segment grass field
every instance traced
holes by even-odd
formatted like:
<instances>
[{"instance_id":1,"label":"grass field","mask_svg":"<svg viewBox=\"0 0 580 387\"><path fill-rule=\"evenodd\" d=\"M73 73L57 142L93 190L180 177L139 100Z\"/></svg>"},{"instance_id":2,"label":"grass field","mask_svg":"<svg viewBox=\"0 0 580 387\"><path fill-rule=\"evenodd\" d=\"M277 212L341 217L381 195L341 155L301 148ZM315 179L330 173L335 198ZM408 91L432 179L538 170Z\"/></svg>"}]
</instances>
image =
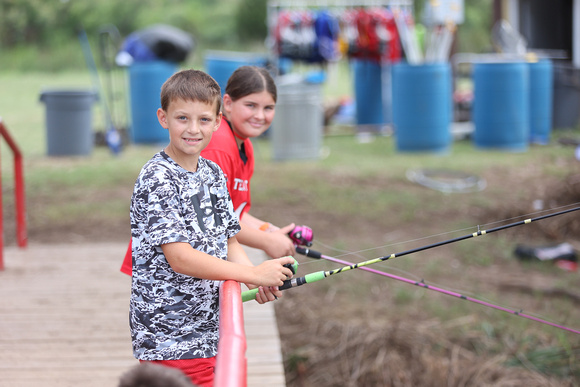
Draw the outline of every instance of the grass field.
<instances>
[{"instance_id":1,"label":"grass field","mask_svg":"<svg viewBox=\"0 0 580 387\"><path fill-rule=\"evenodd\" d=\"M574 156L574 147L559 144L559 137L580 138L580 131L555 131L550 145L530 147L526 152L514 153L476 149L470 140L456 141L446 155L397 153L392 136L375 137L372 142L361 142L352 134L323 137L322 158L315 160L273 162L269 140L255 140L257 164L252 190L254 214L281 226L293 222L310 226L314 230L316 251L354 262L394 253L477 231L478 225L483 229L541 214L536 207L541 202L545 210L580 203L579 162ZM288 291L277 308L290 386L331 385L534 385L573 386L580 381L580 336L538 323L374 275L355 271ZM82 243L86 241L124 241L129 239L128 218L129 197L140 167L161 147L130 145L116 157L106 147L96 147L89 157L47 157L43 106L38 99L41 90L53 88L91 88L90 74L0 73L0 116L24 153L30 243ZM568 242L580 249L578 214L572 214L377 264L374 268L446 288L580 329L578 273L566 271L549 262L519 262L513 254L515 246ZM407 172L413 169L444 169L474 175L488 182L484 190L470 193L445 193L408 181ZM14 244L12 184L12 161L4 143L1 148L6 244ZM300 258L299 274L338 267L334 264ZM95 129L103 129L102 109L95 105ZM327 98L341 97L345 88L324 90Z\"/></svg>"}]
</instances>

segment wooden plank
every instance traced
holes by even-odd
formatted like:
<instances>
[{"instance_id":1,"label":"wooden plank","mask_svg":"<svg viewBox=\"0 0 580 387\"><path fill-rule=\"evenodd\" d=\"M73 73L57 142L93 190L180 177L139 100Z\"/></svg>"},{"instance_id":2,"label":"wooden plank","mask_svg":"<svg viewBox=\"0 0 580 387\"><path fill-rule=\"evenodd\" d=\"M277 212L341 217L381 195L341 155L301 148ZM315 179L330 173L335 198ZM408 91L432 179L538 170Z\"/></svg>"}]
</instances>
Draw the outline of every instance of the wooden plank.
<instances>
[{"instance_id":1,"label":"wooden plank","mask_svg":"<svg viewBox=\"0 0 580 387\"><path fill-rule=\"evenodd\" d=\"M273 303L269 303L262 305L258 304L254 301L244 303L244 319L247 342L248 387L255 387L270 386L282 387L286 385L284 370L283 366L279 333L277 327L275 312ZM244 248L255 266L266 259L265 253L255 249Z\"/></svg>"},{"instance_id":2,"label":"wooden plank","mask_svg":"<svg viewBox=\"0 0 580 387\"><path fill-rule=\"evenodd\" d=\"M59 245L43 246L31 244L27 249L9 248L5 250L5 270L0 273L0 386L29 387L42 385L48 387L81 385L86 386L117 386L120 375L137 363L132 354L128 322L128 300L130 292L130 278L118 271L126 248L123 244L89 245Z\"/></svg>"},{"instance_id":3,"label":"wooden plank","mask_svg":"<svg viewBox=\"0 0 580 387\"><path fill-rule=\"evenodd\" d=\"M133 358L128 322L128 309L130 290L130 278L118 271L127 247L125 243L111 244L59 245L30 245L25 250L12 247L4 249L5 270L0 272L0 387L38 387L76 386L91 387L116 386L121 375L138 362ZM261 305L252 302L243 304L247 340L248 386L285 386L284 372L275 312L272 304ZM247 249L248 255L256 264L265 258L259 250Z\"/></svg>"}]
</instances>

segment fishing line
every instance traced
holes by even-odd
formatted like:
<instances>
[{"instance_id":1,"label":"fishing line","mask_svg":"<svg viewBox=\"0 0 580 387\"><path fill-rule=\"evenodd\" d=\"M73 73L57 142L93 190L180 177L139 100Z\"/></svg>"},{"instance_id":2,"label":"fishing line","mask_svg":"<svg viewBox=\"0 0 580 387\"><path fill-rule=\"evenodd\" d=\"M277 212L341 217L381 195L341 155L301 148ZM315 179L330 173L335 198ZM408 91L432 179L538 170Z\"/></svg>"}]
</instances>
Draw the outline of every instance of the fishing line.
<instances>
[{"instance_id":1,"label":"fishing line","mask_svg":"<svg viewBox=\"0 0 580 387\"><path fill-rule=\"evenodd\" d=\"M359 261L369 259L356 251L351 252L347 250L343 249L335 248L318 240L317 239L316 244L321 246L329 250L334 251L342 253L338 255L334 255L335 258L337 258L349 256L353 256L359 258ZM392 266L388 266L388 270L397 272L404 275L410 276L418 281L424 280L419 276L413 273L409 272L397 267ZM322 262L319 260L310 260L300 264L302 267L311 263L317 263ZM383 269L387 269L387 265L383 263L377 263L377 265ZM372 248L368 250L373 250ZM367 249L363 251L368 251Z\"/></svg>"},{"instance_id":2,"label":"fishing line","mask_svg":"<svg viewBox=\"0 0 580 387\"><path fill-rule=\"evenodd\" d=\"M370 248L353 251L338 248L325 243L317 239L315 243L331 251L335 251L341 254L332 254L338 258L354 255L363 259L369 259L360 254L371 251L375 251L389 247L416 242L437 237L470 230L476 228L479 232L482 227L488 227L497 224L516 219L520 219L526 217L563 209L569 207L580 204L580 202L570 204L550 209L537 211L530 213L506 219L469 227L418 238L383 245ZM394 269L404 274L414 276L416 275L395 267ZM301 264L306 265L317 261L311 261Z\"/></svg>"},{"instance_id":3,"label":"fishing line","mask_svg":"<svg viewBox=\"0 0 580 387\"><path fill-rule=\"evenodd\" d=\"M387 270L391 272L396 272L400 274L408 276L415 281L420 282L426 282L425 278L408 271L402 269L391 265L388 266L385 262L380 262L375 265L383 270ZM495 301L480 295L477 295L469 290L456 288L447 286L446 289L454 292L473 297L477 297L481 300L497 304L506 308L511 309L508 305L502 305ZM334 248L329 245L317 240L315 244L319 244L330 250L339 251L343 253L342 255L336 255L335 258L347 256L351 255L360 258L360 260L365 260L369 258L355 252L351 253L343 249ZM317 263L322 262L319 260L308 260L310 261L300 263L301 268L312 263ZM431 286L443 287L444 285L433 281L429 281ZM536 316L540 317L544 318L541 316Z\"/></svg>"},{"instance_id":4,"label":"fishing line","mask_svg":"<svg viewBox=\"0 0 580 387\"><path fill-rule=\"evenodd\" d=\"M483 300L461 293L441 288L432 284L427 284L424 280L418 281L395 275L385 272L366 267L360 267L360 269L366 271L417 286L451 296L472 302L484 306L509 313L524 318L537 322L561 329L580 335L580 331L528 314L524 313L522 309L516 310ZM301 254L316 259L320 258L345 265L355 265L355 264L336 258L324 255L308 248L301 247L297 247L296 251Z\"/></svg>"},{"instance_id":5,"label":"fishing line","mask_svg":"<svg viewBox=\"0 0 580 387\"><path fill-rule=\"evenodd\" d=\"M537 211L505 219L479 225L472 226L454 230L431 235L414 239L382 245L370 248L358 250L351 252L333 247L322 243L318 239L316 242L333 251L341 251L344 253L335 257L341 257L353 254L363 253L370 251L374 251L385 248L424 240L470 230L475 228L479 231L481 227L489 227L501 223L514 220L550 212L555 211L559 211L565 214L565 208L576 206L580 205L580 201L575 203L569 204L549 209Z\"/></svg>"},{"instance_id":6,"label":"fishing line","mask_svg":"<svg viewBox=\"0 0 580 387\"><path fill-rule=\"evenodd\" d=\"M580 207L573 208L516 222L497 227L487 230L482 230L478 226L478 231L470 234L442 241L397 253L392 254L377 258L327 271L320 271L307 274L302 277L294 277L285 281L283 285L278 288L284 290L292 287L296 287L308 283L319 281L330 276L384 261L441 246L480 236L486 235L494 232L518 226L580 210ZM255 299L258 288L242 292L242 298L243 302Z\"/></svg>"},{"instance_id":7,"label":"fishing line","mask_svg":"<svg viewBox=\"0 0 580 387\"><path fill-rule=\"evenodd\" d=\"M477 296L472 292L451 287L443 289L442 285L429 281L428 285L424 278L396 267L390 266L388 270L402 273L411 277L412 279L397 276L388 272L379 272L365 267L361 267L362 270L369 271L384 276L449 295L500 310L542 323L577 333L580 333L572 329L566 328L554 323L549 322L547 318L538 314L522 316L523 310L517 310L509 306L497 302L486 297ZM345 261L341 261L338 257L350 255L363 259L368 259L360 253L379 249L398 244L398 243L367 249L356 251L350 251L334 247L318 240L317 239L316 243L328 249L343 254L331 257L315 252L311 249L306 249L298 247L296 251L301 254L315 258L322 258L326 260L347 265L354 265L354 263ZM485 224L484 227L515 219L522 218L526 216L540 214L573 206L575 204L570 204L547 210L541 210L528 214L510 218ZM470 229L476 226L434 235L430 237L419 238L412 241L429 238L465 230ZM385 270L387 266L382 262L378 262L377 266ZM309 261L301 264L303 266L316 261ZM482 226L478 225L477 228L480 232ZM316 256L311 256L308 251L312 252Z\"/></svg>"},{"instance_id":8,"label":"fishing line","mask_svg":"<svg viewBox=\"0 0 580 387\"><path fill-rule=\"evenodd\" d=\"M335 247L325 243L317 239L315 243L331 251L336 252L340 254L333 254L334 258L339 258L349 256L355 256L363 260L370 259L360 254L371 251L375 251L386 248L402 244L406 244L418 241L460 232L473 229L477 227L478 232L483 227L487 227L516 219L542 214L575 206L577 206L580 202L569 204L549 209L535 211L530 213L483 224L441 233L405 241L388 244L371 248L351 251ZM426 280L415 274L394 266L389 266L389 271L398 273L409 276L414 279L420 282ZM475 297L475 294L467 290L448 287L447 290ZM301 267L313 263L318 263L321 261L315 261L311 260L306 262L301 263ZM378 266L385 270L387 266L383 263L377 263ZM437 286L441 287L441 284L430 282L432 286ZM495 302L484 297L480 298L485 301ZM510 309L510 307L504 305L505 308Z\"/></svg>"},{"instance_id":9,"label":"fishing line","mask_svg":"<svg viewBox=\"0 0 580 387\"><path fill-rule=\"evenodd\" d=\"M397 267L392 266L388 266L383 262L381 263L377 263L377 267L379 267L383 270L388 270L392 272L397 272L403 275L409 276L413 279L418 282L425 282L425 278ZM315 244L319 244L330 250L339 251L343 253L342 255L336 255L335 258L347 256L351 255L359 258L363 260L369 259L356 252L349 252L343 249L332 248L331 246L317 240ZM454 288L452 287L448 287L447 290L453 291L459 293L470 296L475 297L476 295L468 290ZM313 263L322 262L319 260L312 260L302 263L300 263L301 267ZM432 281L429 281L432 286L436 286L441 287L442 285ZM479 296L482 300L490 302L495 302L493 301Z\"/></svg>"}]
</instances>

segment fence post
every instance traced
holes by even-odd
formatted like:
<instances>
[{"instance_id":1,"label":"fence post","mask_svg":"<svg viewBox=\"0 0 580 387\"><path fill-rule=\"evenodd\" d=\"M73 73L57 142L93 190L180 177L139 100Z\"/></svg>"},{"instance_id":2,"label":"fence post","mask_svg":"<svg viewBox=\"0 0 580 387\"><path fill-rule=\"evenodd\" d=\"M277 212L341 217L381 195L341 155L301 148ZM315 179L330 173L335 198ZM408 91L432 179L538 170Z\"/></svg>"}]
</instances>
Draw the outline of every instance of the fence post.
<instances>
[{"instance_id":1,"label":"fence post","mask_svg":"<svg viewBox=\"0 0 580 387\"><path fill-rule=\"evenodd\" d=\"M2 177L1 170L2 172L1 163L1 153L0 156L0 271L3 271L4 269L3 255L4 249L4 233L3 224L4 226L3 219L3 211L2 190L3 192L2 185ZM0 128L3 128L3 124L0 118Z\"/></svg>"},{"instance_id":2,"label":"fence post","mask_svg":"<svg viewBox=\"0 0 580 387\"><path fill-rule=\"evenodd\" d=\"M16 220L16 226L17 242L19 247L23 248L27 246L27 231L26 220L25 197L22 153L10 135L3 122L0 116L0 136L3 137L13 153L14 164L15 194ZM3 222L2 185L1 172L1 162L0 164L0 271L4 270L3 257L3 249L4 245L3 232L4 223Z\"/></svg>"}]
</instances>

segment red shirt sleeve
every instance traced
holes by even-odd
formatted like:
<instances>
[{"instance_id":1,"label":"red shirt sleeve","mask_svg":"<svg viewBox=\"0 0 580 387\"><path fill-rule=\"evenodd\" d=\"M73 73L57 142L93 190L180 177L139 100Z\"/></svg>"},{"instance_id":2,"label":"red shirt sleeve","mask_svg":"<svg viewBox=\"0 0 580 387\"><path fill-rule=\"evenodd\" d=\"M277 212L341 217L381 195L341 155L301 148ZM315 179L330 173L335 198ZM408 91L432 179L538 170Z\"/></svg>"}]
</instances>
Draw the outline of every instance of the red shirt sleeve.
<instances>
[{"instance_id":1,"label":"red shirt sleeve","mask_svg":"<svg viewBox=\"0 0 580 387\"><path fill-rule=\"evenodd\" d=\"M130 276L132 275L132 242L130 239L129 244L120 271Z\"/></svg>"}]
</instances>

